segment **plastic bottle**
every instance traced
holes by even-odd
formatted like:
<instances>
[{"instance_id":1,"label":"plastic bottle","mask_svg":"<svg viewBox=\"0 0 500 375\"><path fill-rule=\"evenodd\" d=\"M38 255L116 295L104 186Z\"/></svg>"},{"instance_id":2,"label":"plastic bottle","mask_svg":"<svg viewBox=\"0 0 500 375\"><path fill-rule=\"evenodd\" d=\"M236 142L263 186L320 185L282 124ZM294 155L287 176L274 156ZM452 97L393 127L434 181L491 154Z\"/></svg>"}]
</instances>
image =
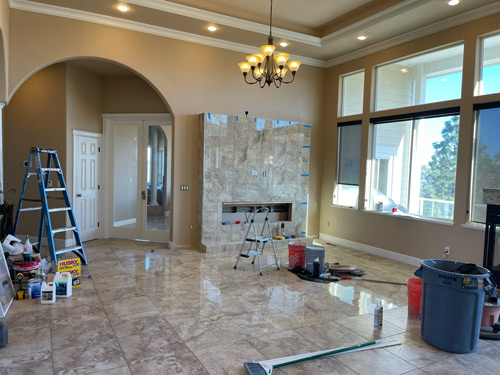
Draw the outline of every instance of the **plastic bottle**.
<instances>
[{"instance_id":1,"label":"plastic bottle","mask_svg":"<svg viewBox=\"0 0 500 375\"><path fill-rule=\"evenodd\" d=\"M283 237L285 237L285 225L283 222L281 225L281 231L280 235Z\"/></svg>"},{"instance_id":2,"label":"plastic bottle","mask_svg":"<svg viewBox=\"0 0 500 375\"><path fill-rule=\"evenodd\" d=\"M33 253L33 249L32 245L29 240L29 236L27 234L25 243L23 247L23 252L27 254L31 254Z\"/></svg>"},{"instance_id":3,"label":"plastic bottle","mask_svg":"<svg viewBox=\"0 0 500 375\"><path fill-rule=\"evenodd\" d=\"M378 299L377 304L374 310L374 330L376 331L382 328L383 322L383 307L380 300L379 301Z\"/></svg>"},{"instance_id":4,"label":"plastic bottle","mask_svg":"<svg viewBox=\"0 0 500 375\"><path fill-rule=\"evenodd\" d=\"M33 248L29 240L29 238L27 234L25 243L23 246L23 258L25 262L30 262L32 259L33 252Z\"/></svg>"}]
</instances>

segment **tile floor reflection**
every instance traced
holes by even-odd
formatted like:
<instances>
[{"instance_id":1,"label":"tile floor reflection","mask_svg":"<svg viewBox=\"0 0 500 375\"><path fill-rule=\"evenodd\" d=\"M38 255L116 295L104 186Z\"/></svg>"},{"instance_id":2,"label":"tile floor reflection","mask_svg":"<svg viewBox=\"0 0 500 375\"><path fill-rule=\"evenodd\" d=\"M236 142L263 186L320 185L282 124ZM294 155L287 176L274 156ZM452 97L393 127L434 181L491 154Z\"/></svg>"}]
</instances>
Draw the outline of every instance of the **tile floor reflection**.
<instances>
[{"instance_id":1,"label":"tile floor reflection","mask_svg":"<svg viewBox=\"0 0 500 375\"><path fill-rule=\"evenodd\" d=\"M354 374L467 374L480 371L498 372L500 365L500 342L480 340L477 352L464 355L451 354L432 348L420 339L420 320L407 317L406 286L375 283L361 280L345 280L336 283L322 284L303 281L286 270L287 253L281 249L278 253L283 269L265 268L263 276L259 276L257 267L242 257L237 270L233 269L236 253L205 254L195 250L167 250L164 244L108 239L84 243L90 265L83 267L82 287L74 290L71 299L58 299L55 305L44 305L32 300L15 301L6 319L9 327L9 346L0 349L0 374L113 374L243 375L242 362L268 359L306 352L353 345L377 338L396 339L402 342L401 346L342 355L308 362L274 370L274 375L323 374L349 375ZM318 241L327 248L326 261L353 264L367 272L367 278L405 283L413 274L415 267L340 246L330 246ZM384 304L384 324L382 330L373 332L373 309L378 299Z\"/></svg>"}]
</instances>

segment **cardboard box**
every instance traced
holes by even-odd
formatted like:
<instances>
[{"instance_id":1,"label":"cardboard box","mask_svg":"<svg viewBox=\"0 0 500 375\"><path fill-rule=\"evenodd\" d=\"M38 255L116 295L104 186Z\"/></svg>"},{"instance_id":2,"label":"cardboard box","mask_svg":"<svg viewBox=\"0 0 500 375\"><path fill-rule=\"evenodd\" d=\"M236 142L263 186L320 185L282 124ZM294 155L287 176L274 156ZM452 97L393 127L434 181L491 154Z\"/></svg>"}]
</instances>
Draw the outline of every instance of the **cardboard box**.
<instances>
[{"instance_id":1,"label":"cardboard box","mask_svg":"<svg viewBox=\"0 0 500 375\"><path fill-rule=\"evenodd\" d=\"M81 261L79 257L74 259L66 259L58 261L57 268L58 272L70 272L72 279L72 287L75 288L80 287L81 283L80 284L81 268Z\"/></svg>"}]
</instances>

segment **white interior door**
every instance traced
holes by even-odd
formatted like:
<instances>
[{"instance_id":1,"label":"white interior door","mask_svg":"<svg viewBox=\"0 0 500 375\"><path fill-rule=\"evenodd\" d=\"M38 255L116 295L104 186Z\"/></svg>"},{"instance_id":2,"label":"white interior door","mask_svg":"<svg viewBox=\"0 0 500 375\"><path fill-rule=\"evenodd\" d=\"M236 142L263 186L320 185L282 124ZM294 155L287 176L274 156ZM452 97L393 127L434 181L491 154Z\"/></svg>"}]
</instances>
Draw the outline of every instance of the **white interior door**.
<instances>
[{"instance_id":1,"label":"white interior door","mask_svg":"<svg viewBox=\"0 0 500 375\"><path fill-rule=\"evenodd\" d=\"M166 116L157 115L141 117L121 115L110 115L105 117L105 128L108 147L106 147L106 175L109 180L107 184L107 228L105 232L111 237L168 242L170 237L170 146L166 134L171 134L171 125Z\"/></svg>"},{"instance_id":2,"label":"white interior door","mask_svg":"<svg viewBox=\"0 0 500 375\"><path fill-rule=\"evenodd\" d=\"M96 133L74 131L74 148L73 152L74 156L73 183L73 207L76 220L82 241L87 241L99 238L99 167L101 140L101 135Z\"/></svg>"}]
</instances>

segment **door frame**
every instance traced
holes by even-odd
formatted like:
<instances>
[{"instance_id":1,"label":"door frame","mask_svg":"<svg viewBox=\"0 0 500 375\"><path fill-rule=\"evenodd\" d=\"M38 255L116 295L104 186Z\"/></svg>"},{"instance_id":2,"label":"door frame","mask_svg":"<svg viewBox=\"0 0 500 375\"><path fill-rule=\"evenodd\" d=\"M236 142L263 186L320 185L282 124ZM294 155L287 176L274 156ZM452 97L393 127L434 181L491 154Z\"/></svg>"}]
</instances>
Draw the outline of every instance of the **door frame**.
<instances>
[{"instance_id":1,"label":"door frame","mask_svg":"<svg viewBox=\"0 0 500 375\"><path fill-rule=\"evenodd\" d=\"M104 167L102 168L103 174L103 190L105 198L103 207L104 213L102 229L104 238L110 238L110 230L113 226L113 201L112 180L113 176L111 162L113 158L111 154L113 137L113 127L114 123L121 120L136 121L142 121L144 126L153 121L164 121L169 125L173 125L170 113L138 113L136 114L102 114L103 122L104 144L103 163ZM172 222L171 220L168 237L164 242L170 243L172 236ZM142 223L142 204L138 211L138 216L141 216L141 225ZM139 161L142 161L142 155L139 155ZM173 163L171 160L170 168L173 168ZM141 193L139 189L137 194Z\"/></svg>"},{"instance_id":2,"label":"door frame","mask_svg":"<svg viewBox=\"0 0 500 375\"><path fill-rule=\"evenodd\" d=\"M104 134L78 130L73 129L73 160L72 183L72 202L76 202L76 178L77 160L76 156L77 150L77 145L76 138L79 136L94 138L98 139L100 142L100 148L104 147L103 146L103 135ZM97 184L102 188L98 188L96 209L98 226L98 238L103 238L103 222L102 218L103 216L103 212L102 205L99 203L103 201L102 197L103 191L102 186L103 188L102 180L103 182L103 163L104 161L100 151L98 151L97 156L97 165L99 169L97 177L98 179Z\"/></svg>"}]
</instances>

